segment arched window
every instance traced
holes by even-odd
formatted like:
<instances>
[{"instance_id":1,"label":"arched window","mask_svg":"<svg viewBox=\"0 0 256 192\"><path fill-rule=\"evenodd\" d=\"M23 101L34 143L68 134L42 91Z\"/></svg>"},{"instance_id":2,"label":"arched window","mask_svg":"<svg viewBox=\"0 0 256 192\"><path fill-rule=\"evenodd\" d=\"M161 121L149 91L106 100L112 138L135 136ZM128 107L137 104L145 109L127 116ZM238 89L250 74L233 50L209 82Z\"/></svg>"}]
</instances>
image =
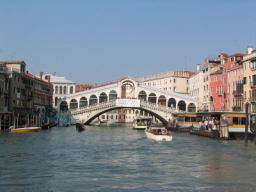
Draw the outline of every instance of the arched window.
<instances>
[{"instance_id":1,"label":"arched window","mask_svg":"<svg viewBox=\"0 0 256 192\"><path fill-rule=\"evenodd\" d=\"M67 94L67 88L68 87L64 86L63 94Z\"/></svg>"},{"instance_id":2,"label":"arched window","mask_svg":"<svg viewBox=\"0 0 256 192\"><path fill-rule=\"evenodd\" d=\"M60 104L60 110L63 111L67 111L68 109L68 105L66 101L62 101Z\"/></svg>"},{"instance_id":3,"label":"arched window","mask_svg":"<svg viewBox=\"0 0 256 192\"><path fill-rule=\"evenodd\" d=\"M188 112L196 112L196 107L194 103L189 103L188 106Z\"/></svg>"},{"instance_id":4,"label":"arched window","mask_svg":"<svg viewBox=\"0 0 256 192\"><path fill-rule=\"evenodd\" d=\"M109 101L113 101L117 99L117 92L115 90L111 90L109 94Z\"/></svg>"},{"instance_id":5,"label":"arched window","mask_svg":"<svg viewBox=\"0 0 256 192\"><path fill-rule=\"evenodd\" d=\"M163 95L161 95L158 99L158 105L165 106L166 106L166 97Z\"/></svg>"},{"instance_id":6,"label":"arched window","mask_svg":"<svg viewBox=\"0 0 256 192\"><path fill-rule=\"evenodd\" d=\"M170 98L168 101L168 107L172 108L176 108L176 100L174 98Z\"/></svg>"},{"instance_id":7,"label":"arched window","mask_svg":"<svg viewBox=\"0 0 256 192\"><path fill-rule=\"evenodd\" d=\"M70 94L73 94L73 86L71 86L70 89Z\"/></svg>"},{"instance_id":8,"label":"arched window","mask_svg":"<svg viewBox=\"0 0 256 192\"><path fill-rule=\"evenodd\" d=\"M141 100L146 101L147 99L147 95L145 91L140 91L138 95L138 99Z\"/></svg>"},{"instance_id":9,"label":"arched window","mask_svg":"<svg viewBox=\"0 0 256 192\"><path fill-rule=\"evenodd\" d=\"M85 107L88 106L88 102L86 97L81 97L79 103L79 108Z\"/></svg>"},{"instance_id":10,"label":"arched window","mask_svg":"<svg viewBox=\"0 0 256 192\"><path fill-rule=\"evenodd\" d=\"M56 86L55 87L55 94L58 94L59 93L59 89L58 88L60 87Z\"/></svg>"},{"instance_id":11,"label":"arched window","mask_svg":"<svg viewBox=\"0 0 256 192\"><path fill-rule=\"evenodd\" d=\"M98 102L97 96L95 95L91 95L89 99L89 105L96 105Z\"/></svg>"},{"instance_id":12,"label":"arched window","mask_svg":"<svg viewBox=\"0 0 256 192\"><path fill-rule=\"evenodd\" d=\"M178 110L185 111L186 111L186 103L182 100L178 102Z\"/></svg>"},{"instance_id":13,"label":"arched window","mask_svg":"<svg viewBox=\"0 0 256 192\"><path fill-rule=\"evenodd\" d=\"M58 87L60 88L59 93L60 94L62 94L62 86Z\"/></svg>"},{"instance_id":14,"label":"arched window","mask_svg":"<svg viewBox=\"0 0 256 192\"><path fill-rule=\"evenodd\" d=\"M108 96L107 98L107 94L103 92L103 93L100 94L99 99L99 103L107 102Z\"/></svg>"},{"instance_id":15,"label":"arched window","mask_svg":"<svg viewBox=\"0 0 256 192\"><path fill-rule=\"evenodd\" d=\"M78 107L78 103L76 99L72 99L70 102L70 109L77 109Z\"/></svg>"},{"instance_id":16,"label":"arched window","mask_svg":"<svg viewBox=\"0 0 256 192\"><path fill-rule=\"evenodd\" d=\"M148 102L155 103L156 103L157 98L155 93L150 93L148 97Z\"/></svg>"}]
</instances>

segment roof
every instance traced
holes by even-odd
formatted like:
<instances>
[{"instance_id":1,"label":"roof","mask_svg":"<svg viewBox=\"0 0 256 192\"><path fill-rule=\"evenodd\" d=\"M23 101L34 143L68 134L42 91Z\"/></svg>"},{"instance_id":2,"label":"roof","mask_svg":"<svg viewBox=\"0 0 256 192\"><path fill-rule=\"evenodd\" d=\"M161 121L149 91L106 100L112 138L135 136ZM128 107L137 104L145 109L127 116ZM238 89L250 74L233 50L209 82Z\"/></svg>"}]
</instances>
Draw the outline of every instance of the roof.
<instances>
[{"instance_id":1,"label":"roof","mask_svg":"<svg viewBox=\"0 0 256 192\"><path fill-rule=\"evenodd\" d=\"M49 77L50 75L50 82L53 83L64 83L71 84L75 84L75 83L69 80L68 80L64 77L60 76L56 76L52 74L45 74L44 77L48 75Z\"/></svg>"},{"instance_id":2,"label":"roof","mask_svg":"<svg viewBox=\"0 0 256 192\"><path fill-rule=\"evenodd\" d=\"M26 65L25 61L21 60L7 60L5 61L0 61L0 64L22 64Z\"/></svg>"},{"instance_id":3,"label":"roof","mask_svg":"<svg viewBox=\"0 0 256 192\"><path fill-rule=\"evenodd\" d=\"M27 72L23 74L27 77L31 77L30 78L46 83L50 83L49 82L39 78L40 77L35 76L31 73L30 72Z\"/></svg>"},{"instance_id":4,"label":"roof","mask_svg":"<svg viewBox=\"0 0 256 192\"><path fill-rule=\"evenodd\" d=\"M214 72L209 75L216 75L223 74L223 71L222 70L218 70Z\"/></svg>"}]
</instances>

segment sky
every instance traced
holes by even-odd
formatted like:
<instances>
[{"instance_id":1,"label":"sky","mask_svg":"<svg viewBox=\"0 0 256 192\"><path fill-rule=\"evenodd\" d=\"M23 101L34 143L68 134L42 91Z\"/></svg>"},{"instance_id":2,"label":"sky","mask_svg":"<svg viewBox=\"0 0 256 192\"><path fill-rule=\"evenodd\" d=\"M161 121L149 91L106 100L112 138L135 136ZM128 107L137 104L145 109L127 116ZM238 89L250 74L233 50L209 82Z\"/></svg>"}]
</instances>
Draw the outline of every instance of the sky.
<instances>
[{"instance_id":1,"label":"sky","mask_svg":"<svg viewBox=\"0 0 256 192\"><path fill-rule=\"evenodd\" d=\"M0 0L0 60L24 60L27 64L27 69L36 75L40 72L49 73L56 72L57 75L62 76L77 83L102 83L130 76L141 76L175 70L195 70L195 65L203 62L205 58L214 57L223 52L230 54L240 52L245 53L248 46L256 47L256 13L256 1L252 0L121 0L46 0L42 1L30 0Z\"/></svg>"}]
</instances>

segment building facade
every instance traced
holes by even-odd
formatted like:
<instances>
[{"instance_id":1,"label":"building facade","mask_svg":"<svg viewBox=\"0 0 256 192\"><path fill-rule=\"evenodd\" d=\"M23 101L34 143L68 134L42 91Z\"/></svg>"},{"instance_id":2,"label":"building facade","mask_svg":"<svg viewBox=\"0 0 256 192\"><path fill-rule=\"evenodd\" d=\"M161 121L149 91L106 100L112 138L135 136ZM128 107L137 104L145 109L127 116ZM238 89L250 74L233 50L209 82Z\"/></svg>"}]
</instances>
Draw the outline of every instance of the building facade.
<instances>
[{"instance_id":1,"label":"building facade","mask_svg":"<svg viewBox=\"0 0 256 192\"><path fill-rule=\"evenodd\" d=\"M198 102L198 111L203 111L203 106L202 108L203 100L203 79L204 75L200 65L201 64L197 64L196 73L192 76L189 79L189 95L195 98Z\"/></svg>"},{"instance_id":2,"label":"building facade","mask_svg":"<svg viewBox=\"0 0 256 192\"><path fill-rule=\"evenodd\" d=\"M169 71L169 72L152 75L147 76L139 78L137 78L143 85L156 88L161 90L175 93L188 94L189 94L189 81L190 77L194 75L194 72L188 71Z\"/></svg>"},{"instance_id":3,"label":"building facade","mask_svg":"<svg viewBox=\"0 0 256 192\"><path fill-rule=\"evenodd\" d=\"M247 54L243 57L243 61L244 79L244 106L246 102L250 104L250 109L252 112L256 112L256 49L250 48L248 48Z\"/></svg>"},{"instance_id":4,"label":"building facade","mask_svg":"<svg viewBox=\"0 0 256 192\"><path fill-rule=\"evenodd\" d=\"M211 105L211 111L223 111L224 109L224 99L223 82L223 70L221 67L221 69L210 74L209 84L210 90L210 100L212 104Z\"/></svg>"},{"instance_id":5,"label":"building facade","mask_svg":"<svg viewBox=\"0 0 256 192\"><path fill-rule=\"evenodd\" d=\"M28 72L26 70L26 63L23 61L0 61L0 65L2 73L2 79L1 87L4 88L3 95L0 96L4 98L4 108L1 108L1 118L1 129L6 129L12 126L18 127L23 126L38 126L42 125L46 118L47 112L51 111L52 105L52 100L48 99L52 97L52 85L48 82L37 78ZM3 71L4 73L4 79L3 76Z\"/></svg>"},{"instance_id":6,"label":"building facade","mask_svg":"<svg viewBox=\"0 0 256 192\"><path fill-rule=\"evenodd\" d=\"M224 64L224 76L225 78L223 82L224 90L224 110L227 111L243 111L244 107L243 102L243 80L244 74L242 62L243 58L243 54L238 53L233 55L229 56Z\"/></svg>"},{"instance_id":7,"label":"building facade","mask_svg":"<svg viewBox=\"0 0 256 192\"><path fill-rule=\"evenodd\" d=\"M60 76L56 76L56 74L43 74L42 71L38 77L41 79L48 81L52 84L53 88L53 95L52 97L53 107L56 108L59 98L65 95L67 95L75 93L76 89L76 84L73 82L69 80L68 80L64 77Z\"/></svg>"}]
</instances>

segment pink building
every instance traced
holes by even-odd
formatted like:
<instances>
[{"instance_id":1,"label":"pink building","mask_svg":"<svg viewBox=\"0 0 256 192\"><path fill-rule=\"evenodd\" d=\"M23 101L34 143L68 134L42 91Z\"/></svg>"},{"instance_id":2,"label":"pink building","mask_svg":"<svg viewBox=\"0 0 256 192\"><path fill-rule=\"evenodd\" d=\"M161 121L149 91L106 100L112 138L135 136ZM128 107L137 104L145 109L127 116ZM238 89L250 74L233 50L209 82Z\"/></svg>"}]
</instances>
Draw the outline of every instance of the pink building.
<instances>
[{"instance_id":1,"label":"pink building","mask_svg":"<svg viewBox=\"0 0 256 192\"><path fill-rule=\"evenodd\" d=\"M222 111L224 107L224 99L223 82L223 70L221 67L221 69L217 71L210 74L210 91L211 97L210 95L210 100L212 104L211 109L211 111Z\"/></svg>"},{"instance_id":2,"label":"pink building","mask_svg":"<svg viewBox=\"0 0 256 192\"><path fill-rule=\"evenodd\" d=\"M233 55L229 56L224 64L224 72L226 79L224 79L224 83L225 103L225 111L243 111L243 74L244 76L243 69L242 61L243 59L243 54L238 53Z\"/></svg>"}]
</instances>

